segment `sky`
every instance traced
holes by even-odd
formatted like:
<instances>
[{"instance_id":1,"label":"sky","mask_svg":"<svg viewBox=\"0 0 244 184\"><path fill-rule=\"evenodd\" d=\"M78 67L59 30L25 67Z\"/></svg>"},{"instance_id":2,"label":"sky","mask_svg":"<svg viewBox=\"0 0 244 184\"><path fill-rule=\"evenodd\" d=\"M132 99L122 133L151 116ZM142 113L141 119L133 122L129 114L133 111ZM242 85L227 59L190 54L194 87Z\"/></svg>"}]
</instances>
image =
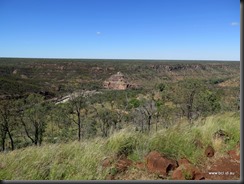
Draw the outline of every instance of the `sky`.
<instances>
[{"instance_id":1,"label":"sky","mask_svg":"<svg viewBox=\"0 0 244 184\"><path fill-rule=\"evenodd\" d=\"M188 60L240 60L240 0L0 0L0 57L18 57L41 58L87 58L110 59L157 59Z\"/></svg>"}]
</instances>

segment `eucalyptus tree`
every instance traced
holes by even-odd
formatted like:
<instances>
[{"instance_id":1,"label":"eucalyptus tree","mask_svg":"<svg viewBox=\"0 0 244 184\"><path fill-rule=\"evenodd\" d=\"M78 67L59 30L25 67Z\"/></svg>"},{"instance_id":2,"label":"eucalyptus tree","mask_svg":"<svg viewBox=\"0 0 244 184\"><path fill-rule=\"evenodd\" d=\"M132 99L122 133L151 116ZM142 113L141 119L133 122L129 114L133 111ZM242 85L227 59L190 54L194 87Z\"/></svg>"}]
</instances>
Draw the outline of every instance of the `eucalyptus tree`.
<instances>
[{"instance_id":1,"label":"eucalyptus tree","mask_svg":"<svg viewBox=\"0 0 244 184\"><path fill-rule=\"evenodd\" d=\"M218 89L212 88L202 81L197 79L186 79L183 81L179 81L173 94L174 97L172 98L174 103L180 106L183 115L186 116L191 123L193 119L203 115L211 114L217 112L220 108L220 97L218 94Z\"/></svg>"},{"instance_id":2,"label":"eucalyptus tree","mask_svg":"<svg viewBox=\"0 0 244 184\"><path fill-rule=\"evenodd\" d=\"M87 108L88 106L88 100L89 94L86 94L82 92L78 92L72 95L71 96L70 100L68 104L68 107L70 111L70 114L68 115L71 119L77 126L77 133L78 141L80 141L82 137L82 132L84 132L84 124L83 124L84 119L88 114Z\"/></svg>"},{"instance_id":3,"label":"eucalyptus tree","mask_svg":"<svg viewBox=\"0 0 244 184\"><path fill-rule=\"evenodd\" d=\"M73 138L73 129L72 125L73 125L70 115L72 113L73 113L70 109L70 108L69 104L65 103L61 103L53 106L50 112L49 121L49 125L47 130L46 133L47 134L49 135L48 140L52 142L61 141L59 140L66 141L67 141Z\"/></svg>"},{"instance_id":4,"label":"eucalyptus tree","mask_svg":"<svg viewBox=\"0 0 244 184\"><path fill-rule=\"evenodd\" d=\"M91 97L89 101L90 105L90 109L93 109L93 117L97 122L97 126L100 130L103 137L106 137L121 127L122 122L125 117L127 113L128 105L128 101L127 92L115 91L108 91L104 93L97 94Z\"/></svg>"},{"instance_id":5,"label":"eucalyptus tree","mask_svg":"<svg viewBox=\"0 0 244 184\"><path fill-rule=\"evenodd\" d=\"M14 118L14 104L12 100L11 100L5 99L7 100L2 100L0 104L0 128L1 144L1 148L3 152L5 150L5 146L7 137L7 134L10 140L11 148L13 151L15 148L15 146L13 136L13 132L15 129L16 121L15 123L13 116Z\"/></svg>"},{"instance_id":6,"label":"eucalyptus tree","mask_svg":"<svg viewBox=\"0 0 244 184\"><path fill-rule=\"evenodd\" d=\"M193 117L195 111L194 106L196 99L203 87L202 82L196 79L186 79L182 81L179 81L176 85L172 90L171 98L174 103L175 104L180 107L181 111L183 116L186 116L189 121L191 121Z\"/></svg>"},{"instance_id":7,"label":"eucalyptus tree","mask_svg":"<svg viewBox=\"0 0 244 184\"><path fill-rule=\"evenodd\" d=\"M50 111L50 107L48 103L44 101L44 97L38 94L30 94L24 101L24 103L22 109L22 113L20 119L22 125L25 131L26 135L33 144L37 146L37 145L41 145L43 140L43 135L45 131L47 120L48 112Z\"/></svg>"},{"instance_id":8,"label":"eucalyptus tree","mask_svg":"<svg viewBox=\"0 0 244 184\"><path fill-rule=\"evenodd\" d=\"M151 127L153 118L157 115L157 109L156 104L154 98L140 101L135 99L131 101L131 103L134 107L133 111L134 117L134 123L140 126L140 130L143 132L146 131L150 132L151 131Z\"/></svg>"}]
</instances>

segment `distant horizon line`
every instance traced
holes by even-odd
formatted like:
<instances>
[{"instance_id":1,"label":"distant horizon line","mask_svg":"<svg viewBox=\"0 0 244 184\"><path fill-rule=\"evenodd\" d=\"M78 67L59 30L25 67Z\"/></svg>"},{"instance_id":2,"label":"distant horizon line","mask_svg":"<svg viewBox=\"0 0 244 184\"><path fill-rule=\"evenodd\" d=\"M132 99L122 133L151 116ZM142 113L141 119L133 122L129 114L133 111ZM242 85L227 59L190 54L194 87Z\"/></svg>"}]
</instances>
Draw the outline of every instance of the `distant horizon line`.
<instances>
[{"instance_id":1,"label":"distant horizon line","mask_svg":"<svg viewBox=\"0 0 244 184\"><path fill-rule=\"evenodd\" d=\"M91 59L96 60L140 60L153 61L151 60L156 61L165 61L163 60L172 61L229 61L240 62L240 60L225 60L217 59L219 60L215 59L142 59L136 58L138 59L126 58L127 59L123 58L124 59L120 58L115 58L117 59L113 58L77 58L55 57L1 57L0 55L0 59L8 58L13 59L61 59L65 60L64 59L83 60L93 60Z\"/></svg>"}]
</instances>

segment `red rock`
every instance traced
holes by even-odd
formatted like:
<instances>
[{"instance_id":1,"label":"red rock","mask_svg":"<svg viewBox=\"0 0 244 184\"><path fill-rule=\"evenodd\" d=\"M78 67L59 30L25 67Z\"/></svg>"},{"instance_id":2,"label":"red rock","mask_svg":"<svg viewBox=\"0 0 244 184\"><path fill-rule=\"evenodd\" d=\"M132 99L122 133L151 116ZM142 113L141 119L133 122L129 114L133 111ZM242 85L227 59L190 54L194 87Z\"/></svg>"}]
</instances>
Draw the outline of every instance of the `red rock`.
<instances>
[{"instance_id":1,"label":"red rock","mask_svg":"<svg viewBox=\"0 0 244 184\"><path fill-rule=\"evenodd\" d=\"M196 174L195 172L194 179L195 180L206 180L206 179L204 175L205 174L203 174L199 172L197 172Z\"/></svg>"},{"instance_id":2,"label":"red rock","mask_svg":"<svg viewBox=\"0 0 244 184\"><path fill-rule=\"evenodd\" d=\"M115 163L117 171L119 172L123 172L128 169L128 167L132 165L132 161L126 158L125 158L118 160L116 164Z\"/></svg>"},{"instance_id":3,"label":"red rock","mask_svg":"<svg viewBox=\"0 0 244 184\"><path fill-rule=\"evenodd\" d=\"M213 148L214 147L208 146L205 150L205 155L208 157L213 157L215 152Z\"/></svg>"},{"instance_id":4,"label":"red rock","mask_svg":"<svg viewBox=\"0 0 244 184\"><path fill-rule=\"evenodd\" d=\"M183 158L179 160L178 159L178 164L179 166L185 164L190 164L191 163L188 159L184 158Z\"/></svg>"},{"instance_id":5,"label":"red rock","mask_svg":"<svg viewBox=\"0 0 244 184\"><path fill-rule=\"evenodd\" d=\"M172 179L175 180L194 180L195 176L195 172L196 173L199 171L191 164L182 164L184 165L180 165L177 169L173 171L172 175Z\"/></svg>"},{"instance_id":6,"label":"red rock","mask_svg":"<svg viewBox=\"0 0 244 184\"><path fill-rule=\"evenodd\" d=\"M162 156L159 152L155 151L153 151L149 153L146 158L147 162L147 168L149 172L155 173L163 176L167 176L170 170L174 170L178 165L176 161L173 160Z\"/></svg>"},{"instance_id":7,"label":"red rock","mask_svg":"<svg viewBox=\"0 0 244 184\"><path fill-rule=\"evenodd\" d=\"M183 175L181 170L179 168L178 170L179 167L177 169L173 171L172 176L171 176L173 180L185 180L184 176Z\"/></svg>"}]
</instances>

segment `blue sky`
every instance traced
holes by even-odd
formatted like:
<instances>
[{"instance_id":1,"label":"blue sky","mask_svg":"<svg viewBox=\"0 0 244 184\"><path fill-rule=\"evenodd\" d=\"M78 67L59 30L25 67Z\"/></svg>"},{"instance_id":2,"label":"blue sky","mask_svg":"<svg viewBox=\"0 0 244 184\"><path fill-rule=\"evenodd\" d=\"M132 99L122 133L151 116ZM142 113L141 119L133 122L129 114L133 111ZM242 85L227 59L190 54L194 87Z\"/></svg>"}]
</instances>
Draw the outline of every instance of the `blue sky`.
<instances>
[{"instance_id":1,"label":"blue sky","mask_svg":"<svg viewBox=\"0 0 244 184\"><path fill-rule=\"evenodd\" d=\"M214 60L240 60L240 0L0 0L0 57L67 58L97 58L120 59L145 59Z\"/></svg>"}]
</instances>

